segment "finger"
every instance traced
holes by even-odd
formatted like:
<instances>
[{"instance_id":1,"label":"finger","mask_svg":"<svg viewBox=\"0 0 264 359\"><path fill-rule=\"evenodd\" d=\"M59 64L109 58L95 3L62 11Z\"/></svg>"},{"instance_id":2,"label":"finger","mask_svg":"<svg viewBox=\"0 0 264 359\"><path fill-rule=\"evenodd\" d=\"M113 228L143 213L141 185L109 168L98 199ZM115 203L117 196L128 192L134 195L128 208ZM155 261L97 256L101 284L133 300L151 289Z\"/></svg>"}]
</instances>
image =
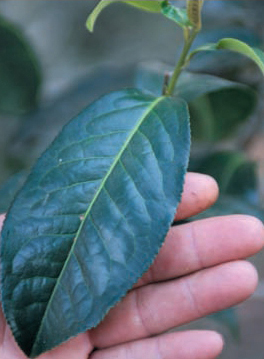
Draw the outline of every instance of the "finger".
<instances>
[{"instance_id":1,"label":"finger","mask_svg":"<svg viewBox=\"0 0 264 359\"><path fill-rule=\"evenodd\" d=\"M169 232L164 245L161 249L159 254L153 264L145 275L139 281L137 286L144 285L153 282L166 280L191 273L200 269L205 268L233 260L243 259L257 253L264 245L264 227L261 221L254 217L242 215L234 215L230 216L211 218L193 222L179 226L172 227Z\"/></svg>"},{"instance_id":2,"label":"finger","mask_svg":"<svg viewBox=\"0 0 264 359\"><path fill-rule=\"evenodd\" d=\"M189 322L209 314L223 309L236 304L244 300L255 291L257 283L257 276L256 271L250 263L242 261L223 264L219 266L203 270L197 273L184 277L180 279L146 286L138 288L132 291L114 308L109 313L103 322L97 327L90 332L90 338L95 347L106 347L159 334L172 328Z\"/></svg>"},{"instance_id":3,"label":"finger","mask_svg":"<svg viewBox=\"0 0 264 359\"><path fill-rule=\"evenodd\" d=\"M92 355L90 359L133 359L137 358L140 359L144 358L153 359L159 358L174 359L174 358L181 359L212 359L217 357L221 352L223 348L223 338L218 334L211 331L186 331L184 332L172 333L121 345L104 350L99 350Z\"/></svg>"},{"instance_id":4,"label":"finger","mask_svg":"<svg viewBox=\"0 0 264 359\"><path fill-rule=\"evenodd\" d=\"M207 175L196 173L187 173L185 180L184 189L181 202L178 207L176 216L175 220L181 220L197 214L203 211L212 205L216 200L218 196L218 187L216 181L211 177Z\"/></svg>"}]
</instances>

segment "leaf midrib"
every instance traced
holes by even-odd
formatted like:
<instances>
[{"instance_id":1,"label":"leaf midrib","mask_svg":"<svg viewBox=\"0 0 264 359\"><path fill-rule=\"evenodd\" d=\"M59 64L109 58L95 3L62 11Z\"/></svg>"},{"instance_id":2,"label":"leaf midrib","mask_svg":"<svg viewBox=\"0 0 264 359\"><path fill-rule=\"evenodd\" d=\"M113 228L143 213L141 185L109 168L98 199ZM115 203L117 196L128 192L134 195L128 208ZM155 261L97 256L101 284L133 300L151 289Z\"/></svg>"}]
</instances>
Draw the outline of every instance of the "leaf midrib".
<instances>
[{"instance_id":1,"label":"leaf midrib","mask_svg":"<svg viewBox=\"0 0 264 359\"><path fill-rule=\"evenodd\" d=\"M63 274L67 267L69 259L73 254L76 243L77 244L79 237L80 232L81 233L82 229L87 217L101 192L104 187L106 182L113 171L113 170L119 161L127 147L130 142L141 126L145 119L149 114L157 105L159 103L166 97L159 97L148 107L139 120L137 124L132 130L130 135L129 135L121 149L118 153L108 171L105 175L88 208L86 212L78 230L75 236L76 240L74 241L72 246L58 278L52 293L46 309L39 328L38 332L35 338L35 342L30 353L34 352L34 348L39 334L41 332L44 321L45 321L46 315L49 309L50 304L52 301L57 289L58 284Z\"/></svg>"}]
</instances>

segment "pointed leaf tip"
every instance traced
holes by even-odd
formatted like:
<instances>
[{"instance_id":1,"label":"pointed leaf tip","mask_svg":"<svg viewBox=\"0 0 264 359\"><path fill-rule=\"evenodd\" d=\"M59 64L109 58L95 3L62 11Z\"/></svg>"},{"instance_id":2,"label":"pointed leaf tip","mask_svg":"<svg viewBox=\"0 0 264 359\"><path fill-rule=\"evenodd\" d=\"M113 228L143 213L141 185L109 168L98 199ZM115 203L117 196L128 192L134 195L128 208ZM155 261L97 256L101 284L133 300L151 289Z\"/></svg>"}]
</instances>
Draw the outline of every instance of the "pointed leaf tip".
<instances>
[{"instance_id":1,"label":"pointed leaf tip","mask_svg":"<svg viewBox=\"0 0 264 359\"><path fill-rule=\"evenodd\" d=\"M105 8L112 3L116 2L116 0L101 0L97 5L89 16L86 22L86 26L89 31L92 32L93 32L95 24L96 21L98 17L103 10Z\"/></svg>"}]
</instances>

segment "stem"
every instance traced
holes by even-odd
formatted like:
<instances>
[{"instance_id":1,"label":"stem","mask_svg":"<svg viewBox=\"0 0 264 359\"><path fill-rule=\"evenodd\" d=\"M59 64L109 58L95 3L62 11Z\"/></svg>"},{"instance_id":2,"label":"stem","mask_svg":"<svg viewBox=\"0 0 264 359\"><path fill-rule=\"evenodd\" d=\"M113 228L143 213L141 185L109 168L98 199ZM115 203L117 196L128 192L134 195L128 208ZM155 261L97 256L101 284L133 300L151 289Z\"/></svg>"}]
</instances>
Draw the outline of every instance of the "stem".
<instances>
[{"instance_id":1,"label":"stem","mask_svg":"<svg viewBox=\"0 0 264 359\"><path fill-rule=\"evenodd\" d=\"M195 30L197 29L191 29L194 31L190 31L189 36L190 37L185 36L185 40L183 49L181 55L173 73L165 94L167 96L172 96L173 93L178 79L180 74L182 70L186 64L186 60L190 49L193 42L199 31ZM186 31L185 34L187 33Z\"/></svg>"}]
</instances>

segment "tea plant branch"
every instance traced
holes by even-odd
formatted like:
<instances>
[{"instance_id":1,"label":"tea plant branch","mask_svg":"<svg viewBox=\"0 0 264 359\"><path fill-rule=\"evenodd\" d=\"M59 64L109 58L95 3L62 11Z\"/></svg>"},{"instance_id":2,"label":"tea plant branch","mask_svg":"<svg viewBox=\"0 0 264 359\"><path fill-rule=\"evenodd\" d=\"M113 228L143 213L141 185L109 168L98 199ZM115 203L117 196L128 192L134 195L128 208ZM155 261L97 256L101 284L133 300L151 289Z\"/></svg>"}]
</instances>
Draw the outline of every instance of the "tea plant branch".
<instances>
[{"instance_id":1,"label":"tea plant branch","mask_svg":"<svg viewBox=\"0 0 264 359\"><path fill-rule=\"evenodd\" d=\"M199 30L193 29L194 30L190 33L189 31L189 37L185 40L183 49L178 62L172 75L168 86L165 92L166 97L167 96L171 96L173 93L178 79L183 69L187 64L188 62L187 60L190 49L195 38L199 32Z\"/></svg>"},{"instance_id":2,"label":"tea plant branch","mask_svg":"<svg viewBox=\"0 0 264 359\"><path fill-rule=\"evenodd\" d=\"M178 62L173 73L167 89L166 88L165 95L170 97L173 93L180 74L184 67L187 65L188 61L187 62L189 52L194 40L200 31L202 26L201 15L203 4L203 0L187 0L187 13L188 19L191 25L187 24L183 26L184 42L184 46Z\"/></svg>"}]
</instances>

